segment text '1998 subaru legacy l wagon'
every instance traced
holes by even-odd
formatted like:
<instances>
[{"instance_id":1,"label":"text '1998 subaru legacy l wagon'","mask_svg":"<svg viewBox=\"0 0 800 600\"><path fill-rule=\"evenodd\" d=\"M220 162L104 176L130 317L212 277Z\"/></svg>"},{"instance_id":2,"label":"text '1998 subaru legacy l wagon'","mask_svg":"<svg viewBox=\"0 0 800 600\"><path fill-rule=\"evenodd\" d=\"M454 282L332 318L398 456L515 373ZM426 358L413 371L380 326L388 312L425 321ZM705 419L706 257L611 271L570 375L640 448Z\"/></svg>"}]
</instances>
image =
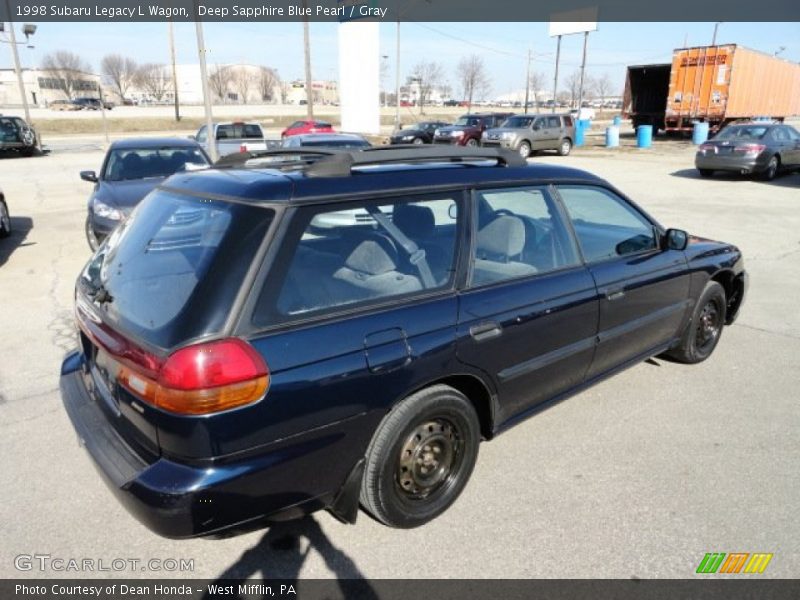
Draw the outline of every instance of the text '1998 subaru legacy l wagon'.
<instances>
[{"instance_id":1,"label":"text '1998 subaru legacy l wagon'","mask_svg":"<svg viewBox=\"0 0 800 600\"><path fill-rule=\"evenodd\" d=\"M478 445L538 410L648 357L663 353L690 364L710 356L725 325L734 321L747 287L740 250L663 227L608 183L586 172L562 167L530 165L508 150L401 147L360 151L287 150L234 155L209 170L176 174L149 195L96 252L77 280L75 309L81 347L64 359L60 390L71 421L107 484L128 510L153 531L172 538L237 532L324 508L352 523L360 506L386 525L412 528L435 518L452 504L464 488L477 460ZM336 220L339 211L357 211L359 219Z\"/></svg>"}]
</instances>

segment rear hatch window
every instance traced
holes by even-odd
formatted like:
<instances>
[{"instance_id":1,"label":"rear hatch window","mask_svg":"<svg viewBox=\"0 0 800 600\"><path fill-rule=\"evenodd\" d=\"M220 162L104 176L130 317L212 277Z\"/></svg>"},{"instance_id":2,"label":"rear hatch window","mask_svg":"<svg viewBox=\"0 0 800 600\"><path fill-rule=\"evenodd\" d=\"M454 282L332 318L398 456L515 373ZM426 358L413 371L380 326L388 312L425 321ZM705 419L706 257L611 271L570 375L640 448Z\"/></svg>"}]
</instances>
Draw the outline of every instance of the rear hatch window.
<instances>
[{"instance_id":1,"label":"rear hatch window","mask_svg":"<svg viewBox=\"0 0 800 600\"><path fill-rule=\"evenodd\" d=\"M208 200L157 190L146 197L126 221L115 230L82 272L78 285L81 293L101 307L105 320L116 329L156 347L168 349L190 340L221 331L246 273L274 215L272 209L214 200Z\"/></svg>"},{"instance_id":2,"label":"rear hatch window","mask_svg":"<svg viewBox=\"0 0 800 600\"><path fill-rule=\"evenodd\" d=\"M217 139L243 139L264 138L261 127L256 124L233 123L231 124L219 125L217 129Z\"/></svg>"}]
</instances>

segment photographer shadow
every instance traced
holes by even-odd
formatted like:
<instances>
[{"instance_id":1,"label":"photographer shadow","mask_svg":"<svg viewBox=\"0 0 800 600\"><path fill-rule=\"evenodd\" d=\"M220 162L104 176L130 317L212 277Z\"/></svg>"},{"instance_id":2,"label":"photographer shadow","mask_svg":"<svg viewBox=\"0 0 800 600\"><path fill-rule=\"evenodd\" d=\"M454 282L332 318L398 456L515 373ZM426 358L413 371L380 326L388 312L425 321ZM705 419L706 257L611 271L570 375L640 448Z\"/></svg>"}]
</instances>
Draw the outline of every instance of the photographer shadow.
<instances>
[{"instance_id":1,"label":"photographer shadow","mask_svg":"<svg viewBox=\"0 0 800 600\"><path fill-rule=\"evenodd\" d=\"M312 548L321 555L326 565L336 576L336 583L343 599L357 598L367 600L377 600L378 596L350 557L331 542L312 515L298 520L277 523L270 527L257 544L244 552L236 562L221 573L214 584L222 586L233 586L233 594L224 597L234 599L272 597L268 595L239 594L239 586L262 581L270 585L277 580L282 585L297 587L298 576ZM326 593L336 588L334 583L314 582L315 585L325 586ZM203 600L211 600L217 597L206 592ZM308 542L304 546L303 539Z\"/></svg>"}]
</instances>

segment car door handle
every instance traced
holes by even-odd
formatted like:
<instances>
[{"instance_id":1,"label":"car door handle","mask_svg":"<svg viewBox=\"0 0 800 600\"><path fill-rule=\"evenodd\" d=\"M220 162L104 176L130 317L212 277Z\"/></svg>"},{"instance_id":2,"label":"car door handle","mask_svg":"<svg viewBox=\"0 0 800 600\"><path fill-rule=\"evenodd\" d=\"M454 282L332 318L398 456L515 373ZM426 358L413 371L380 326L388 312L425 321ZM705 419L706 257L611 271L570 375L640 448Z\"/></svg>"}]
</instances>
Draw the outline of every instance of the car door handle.
<instances>
[{"instance_id":1,"label":"car door handle","mask_svg":"<svg viewBox=\"0 0 800 600\"><path fill-rule=\"evenodd\" d=\"M491 321L472 326L469 330L471 336L476 342L480 342L500 336L502 333L502 326L496 322Z\"/></svg>"},{"instance_id":2,"label":"car door handle","mask_svg":"<svg viewBox=\"0 0 800 600\"><path fill-rule=\"evenodd\" d=\"M623 298L625 294L624 290L620 288L621 289L610 289L606 291L606 299L610 301L617 300Z\"/></svg>"}]
</instances>

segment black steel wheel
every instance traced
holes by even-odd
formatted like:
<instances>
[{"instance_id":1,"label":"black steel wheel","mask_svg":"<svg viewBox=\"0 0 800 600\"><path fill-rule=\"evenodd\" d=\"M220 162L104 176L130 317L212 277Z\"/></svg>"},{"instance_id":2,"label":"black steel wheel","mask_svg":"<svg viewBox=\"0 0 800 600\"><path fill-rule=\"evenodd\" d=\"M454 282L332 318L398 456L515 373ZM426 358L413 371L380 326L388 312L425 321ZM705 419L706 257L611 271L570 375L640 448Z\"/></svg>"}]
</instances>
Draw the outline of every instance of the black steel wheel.
<instances>
[{"instance_id":1,"label":"black steel wheel","mask_svg":"<svg viewBox=\"0 0 800 600\"><path fill-rule=\"evenodd\" d=\"M692 318L685 331L678 346L667 352L667 356L671 357L681 362L692 364L701 362L706 359L712 354L718 343L725 323L726 313L726 295L724 289L719 283L712 281L707 284L696 305Z\"/></svg>"},{"instance_id":2,"label":"black steel wheel","mask_svg":"<svg viewBox=\"0 0 800 600\"><path fill-rule=\"evenodd\" d=\"M396 406L384 419L377 430L367 452L366 465L360 496L362 506L378 520L391 527L408 528L420 526L437 517L453 503L465 487L477 459L480 436L480 427L475 409L465 396L449 386L436 385L411 395Z\"/></svg>"}]
</instances>

